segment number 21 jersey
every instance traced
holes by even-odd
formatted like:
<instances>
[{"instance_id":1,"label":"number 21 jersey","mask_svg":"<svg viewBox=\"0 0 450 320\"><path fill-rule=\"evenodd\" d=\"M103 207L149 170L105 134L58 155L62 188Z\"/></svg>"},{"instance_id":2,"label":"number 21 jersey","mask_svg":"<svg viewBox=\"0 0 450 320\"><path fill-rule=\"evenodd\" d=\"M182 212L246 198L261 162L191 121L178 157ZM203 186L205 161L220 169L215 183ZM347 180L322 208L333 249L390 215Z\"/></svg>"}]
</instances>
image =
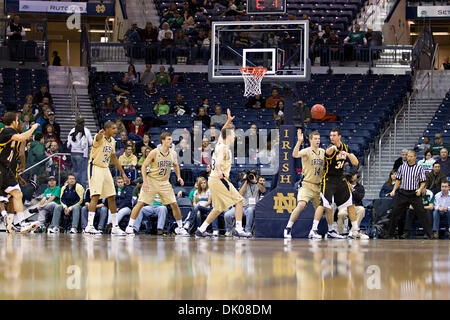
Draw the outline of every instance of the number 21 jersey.
<instances>
[{"instance_id":1,"label":"number 21 jersey","mask_svg":"<svg viewBox=\"0 0 450 320\"><path fill-rule=\"evenodd\" d=\"M159 181L168 181L170 177L172 166L176 165L178 164L176 152L171 149L165 154L162 151L160 147L156 149L156 155L154 160L150 164L150 169L147 175L152 179Z\"/></svg>"},{"instance_id":2,"label":"number 21 jersey","mask_svg":"<svg viewBox=\"0 0 450 320\"><path fill-rule=\"evenodd\" d=\"M96 141L97 134L94 138L93 146L91 151L89 163L91 163L99 167L108 168L110 163L111 154L115 152L115 148L116 140L111 136L109 140L104 136L100 141Z\"/></svg>"}]
</instances>

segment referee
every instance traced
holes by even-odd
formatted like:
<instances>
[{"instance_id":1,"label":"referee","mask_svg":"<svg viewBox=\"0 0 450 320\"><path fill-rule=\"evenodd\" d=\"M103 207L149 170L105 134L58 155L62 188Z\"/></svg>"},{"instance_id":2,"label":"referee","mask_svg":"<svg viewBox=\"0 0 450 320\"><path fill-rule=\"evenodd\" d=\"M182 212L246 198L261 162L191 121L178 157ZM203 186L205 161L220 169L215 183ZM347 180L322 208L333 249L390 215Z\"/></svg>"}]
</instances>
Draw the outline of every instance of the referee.
<instances>
[{"instance_id":1,"label":"referee","mask_svg":"<svg viewBox=\"0 0 450 320\"><path fill-rule=\"evenodd\" d=\"M394 235L400 216L404 214L409 206L412 206L425 232L425 238L432 239L432 229L429 221L426 217L426 212L423 206L422 197L422 191L425 190L425 185L426 179L425 172L422 167L416 164L416 151L410 150L407 155L407 162L401 165L398 170L396 176L396 181L393 190L390 195L393 199L399 186L401 186L395 199L392 215L389 228L389 238L394 238Z\"/></svg>"}]
</instances>

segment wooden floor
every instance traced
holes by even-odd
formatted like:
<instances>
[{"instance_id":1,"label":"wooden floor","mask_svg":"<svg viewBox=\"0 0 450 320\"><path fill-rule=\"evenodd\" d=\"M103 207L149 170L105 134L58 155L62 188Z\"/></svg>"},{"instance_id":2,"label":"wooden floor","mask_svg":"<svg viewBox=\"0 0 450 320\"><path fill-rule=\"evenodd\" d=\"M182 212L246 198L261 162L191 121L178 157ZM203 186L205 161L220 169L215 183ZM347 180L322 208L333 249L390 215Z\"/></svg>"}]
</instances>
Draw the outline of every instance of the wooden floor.
<instances>
[{"instance_id":1,"label":"wooden floor","mask_svg":"<svg viewBox=\"0 0 450 320\"><path fill-rule=\"evenodd\" d=\"M262 239L240 240L224 238L216 239L173 238L142 235L130 237L93 236L61 234L51 235L42 234L12 235L0 233L0 299L450 299L450 242L446 240L374 240L366 241L344 240L304 240Z\"/></svg>"}]
</instances>

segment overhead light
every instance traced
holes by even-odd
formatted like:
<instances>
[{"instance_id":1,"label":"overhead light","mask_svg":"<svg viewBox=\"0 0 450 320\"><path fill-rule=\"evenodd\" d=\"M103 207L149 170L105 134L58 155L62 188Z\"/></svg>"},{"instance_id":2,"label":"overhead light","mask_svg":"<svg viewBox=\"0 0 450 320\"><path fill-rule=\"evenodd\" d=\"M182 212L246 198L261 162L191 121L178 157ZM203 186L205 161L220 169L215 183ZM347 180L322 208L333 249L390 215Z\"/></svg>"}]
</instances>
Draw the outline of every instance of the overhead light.
<instances>
[{"instance_id":1,"label":"overhead light","mask_svg":"<svg viewBox=\"0 0 450 320\"><path fill-rule=\"evenodd\" d=\"M108 21L113 22L115 21L115 18L111 17L113 18L109 18Z\"/></svg>"},{"instance_id":2,"label":"overhead light","mask_svg":"<svg viewBox=\"0 0 450 320\"><path fill-rule=\"evenodd\" d=\"M31 32L31 28L24 28L24 31L29 32Z\"/></svg>"},{"instance_id":3,"label":"overhead light","mask_svg":"<svg viewBox=\"0 0 450 320\"><path fill-rule=\"evenodd\" d=\"M108 37L101 37L100 41L101 40L100 42L103 43L107 43L108 41Z\"/></svg>"},{"instance_id":4,"label":"overhead light","mask_svg":"<svg viewBox=\"0 0 450 320\"><path fill-rule=\"evenodd\" d=\"M450 35L450 32L433 32L433 36L445 36ZM419 33L415 32L411 32L410 35L413 36L419 36Z\"/></svg>"},{"instance_id":5,"label":"overhead light","mask_svg":"<svg viewBox=\"0 0 450 320\"><path fill-rule=\"evenodd\" d=\"M91 33L106 33L104 32L109 33L113 33L113 31L111 30L106 30L108 31L103 30L93 29L88 31Z\"/></svg>"}]
</instances>

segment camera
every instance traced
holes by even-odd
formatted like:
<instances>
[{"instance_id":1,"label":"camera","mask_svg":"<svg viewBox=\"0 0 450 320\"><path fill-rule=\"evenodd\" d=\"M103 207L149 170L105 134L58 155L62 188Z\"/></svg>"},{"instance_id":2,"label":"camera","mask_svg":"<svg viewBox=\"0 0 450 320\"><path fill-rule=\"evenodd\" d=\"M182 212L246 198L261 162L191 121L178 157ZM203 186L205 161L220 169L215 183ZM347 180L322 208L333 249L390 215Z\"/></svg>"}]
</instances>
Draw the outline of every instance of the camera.
<instances>
[{"instance_id":1,"label":"camera","mask_svg":"<svg viewBox=\"0 0 450 320\"><path fill-rule=\"evenodd\" d=\"M245 181L246 179L248 183L252 183L252 181L257 179L258 175L258 173L256 169L251 169L253 170L246 171L244 176L243 178Z\"/></svg>"}]
</instances>

